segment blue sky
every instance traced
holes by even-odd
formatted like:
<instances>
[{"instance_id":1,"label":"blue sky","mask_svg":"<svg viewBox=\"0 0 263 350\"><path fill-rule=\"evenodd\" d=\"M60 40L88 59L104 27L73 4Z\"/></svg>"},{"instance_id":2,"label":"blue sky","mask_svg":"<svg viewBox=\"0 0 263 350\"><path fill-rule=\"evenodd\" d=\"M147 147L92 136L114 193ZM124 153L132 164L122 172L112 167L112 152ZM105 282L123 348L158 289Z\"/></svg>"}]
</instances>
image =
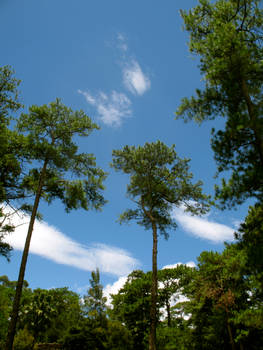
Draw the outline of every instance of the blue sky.
<instances>
[{"instance_id":1,"label":"blue sky","mask_svg":"<svg viewBox=\"0 0 263 350\"><path fill-rule=\"evenodd\" d=\"M74 109L83 109L101 128L86 139L79 140L80 150L95 154L99 166L109 173L105 194L108 203L101 212L86 212L82 210L66 214L61 204L55 201L50 207L42 202L39 207L44 216L44 222L36 224L25 277L32 288L47 288L67 286L75 291L82 293L87 287L91 269L100 268L102 282L108 289L134 268L140 268L146 271L151 270L151 232L146 232L134 223L128 226L120 226L116 221L120 213L131 205L125 195L128 177L109 169L112 150L121 148L125 145L139 145L159 139L169 145L175 144L179 156L191 158L191 168L195 180L202 179L206 193L213 194L216 167L210 147L210 130L212 125L218 128L224 124L222 120L206 123L200 127L192 123L188 124L174 120L174 113L183 97L193 95L195 88L203 86L198 68L198 59L191 57L187 47L188 34L182 30L182 22L178 9L188 9L196 5L198 1L168 0L161 2L154 0L135 1L41 0L1 0L0 5L0 30L2 34L0 62L1 66L8 64L14 68L17 78L22 80L20 87L22 101L26 109L33 104L47 104L59 96L64 104ZM232 239L235 225L243 219L246 213L246 205L236 211L219 211L214 209L204 218L187 217L180 208L173 211L179 228L170 234L169 240L159 239L158 268L179 263L196 262L196 257L204 250L223 250L223 241ZM7 274L12 281L17 278L26 225L22 225L9 239L15 248L10 264L1 259L1 274ZM21 221L28 218L16 218Z\"/></svg>"}]
</instances>

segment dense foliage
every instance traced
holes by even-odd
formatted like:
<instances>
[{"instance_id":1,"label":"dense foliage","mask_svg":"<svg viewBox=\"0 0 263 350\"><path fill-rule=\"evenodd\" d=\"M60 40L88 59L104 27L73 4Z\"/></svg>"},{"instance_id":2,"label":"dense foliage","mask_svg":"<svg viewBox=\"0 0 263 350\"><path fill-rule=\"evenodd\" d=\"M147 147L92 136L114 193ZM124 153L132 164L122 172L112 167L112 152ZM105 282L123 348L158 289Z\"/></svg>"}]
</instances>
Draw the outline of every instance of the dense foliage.
<instances>
[{"instance_id":1,"label":"dense foliage","mask_svg":"<svg viewBox=\"0 0 263 350\"><path fill-rule=\"evenodd\" d=\"M196 268L180 265L173 268L158 271L157 330L156 342L158 350L177 349L181 350L188 349L259 349L263 340L263 298L261 261L250 261L250 250L241 237L238 242L225 246L223 253L204 251L198 258L198 264ZM92 272L88 293L82 297L66 288L60 288L48 290L39 289L31 290L25 281L23 288L21 311L13 349L29 349L29 344L37 349L37 344L48 343L56 343L61 345L63 349L138 349L147 350L150 325L151 284L151 272L144 273L140 270L133 271L128 277L123 287L107 303L99 279L99 270ZM1 318L0 329L1 339L5 338L10 310L16 282L10 281L3 275L0 279L0 310ZM251 207L251 211L239 232L246 230L245 240L249 234L248 227L257 225L259 221L262 227L262 216L257 217Z\"/></svg>"},{"instance_id":2,"label":"dense foliage","mask_svg":"<svg viewBox=\"0 0 263 350\"><path fill-rule=\"evenodd\" d=\"M231 176L229 180L222 180L222 186L216 188L216 194L223 206L232 206L244 202L247 198L252 197L262 201L263 185L263 128L262 109L263 65L262 57L263 51L262 41L263 37L263 11L259 0L220 0L214 1L200 0L198 6L190 10L181 12L185 24L185 28L190 34L189 49L200 58L200 69L205 85L203 90L197 89L196 96L189 98L184 98L177 112L177 118L192 119L200 123L206 120L212 120L222 116L226 121L224 130L212 130L212 147L218 167L218 172L231 171Z\"/></svg>"}]
</instances>

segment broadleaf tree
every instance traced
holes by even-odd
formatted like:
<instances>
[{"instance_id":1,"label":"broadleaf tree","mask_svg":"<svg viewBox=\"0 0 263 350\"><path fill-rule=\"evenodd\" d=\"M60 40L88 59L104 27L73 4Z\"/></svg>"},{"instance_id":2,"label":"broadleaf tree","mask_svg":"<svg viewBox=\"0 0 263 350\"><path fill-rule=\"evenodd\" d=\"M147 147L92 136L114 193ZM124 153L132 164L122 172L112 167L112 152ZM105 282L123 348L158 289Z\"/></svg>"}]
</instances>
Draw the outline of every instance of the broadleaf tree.
<instances>
[{"instance_id":1,"label":"broadleaf tree","mask_svg":"<svg viewBox=\"0 0 263 350\"><path fill-rule=\"evenodd\" d=\"M223 208L243 203L247 198L252 197L263 200L263 120L262 116L263 98L263 48L262 44L263 34L263 10L259 0L199 0L199 4L188 11L180 11L184 21L185 28L190 34L189 50L199 57L199 66L205 87L196 90L196 95L189 98L184 98L176 113L178 118L182 118L186 121L191 120L201 123L206 120L212 120L218 117L222 117L226 119L224 130L212 130L212 146L218 167L218 174L230 170L230 178L226 181L223 177L221 186L216 186L216 196L220 201Z\"/></svg>"},{"instance_id":2,"label":"broadleaf tree","mask_svg":"<svg viewBox=\"0 0 263 350\"><path fill-rule=\"evenodd\" d=\"M185 210L193 214L200 214L205 213L208 209L208 198L202 193L201 180L195 184L191 182L193 175L189 171L189 159L180 159L176 153L174 145L169 147L160 141L151 143L147 143L143 146L126 146L121 150L114 150L112 166L115 170L120 171L130 175L130 181L127 187L127 195L135 204L134 208L126 210L120 217L120 222L128 222L133 219L147 230L151 230L153 239L152 258L152 279L151 298L150 321L149 350L156 350L156 336L157 312L156 308L157 300L157 251L158 235L162 235L167 238L171 229L175 230L177 225L172 214L173 207L185 206Z\"/></svg>"},{"instance_id":3,"label":"broadleaf tree","mask_svg":"<svg viewBox=\"0 0 263 350\"><path fill-rule=\"evenodd\" d=\"M27 139L25 147L30 151L31 166L28 171L23 177L22 186L27 195L34 195L34 201L26 240L21 263L9 328L6 344L6 349L11 350L15 333L21 294L27 260L29 252L30 243L40 198L50 203L55 199L59 199L64 205L67 212L73 209L83 208L84 210L95 209L100 209L105 202L101 192L103 189L103 181L106 175L96 164L95 158L93 154L83 153L79 153L75 137L87 137L93 130L98 128L83 111L73 111L69 108L63 105L59 99L47 105L29 107L29 114L21 114L17 124L18 131L26 135Z\"/></svg>"}]
</instances>

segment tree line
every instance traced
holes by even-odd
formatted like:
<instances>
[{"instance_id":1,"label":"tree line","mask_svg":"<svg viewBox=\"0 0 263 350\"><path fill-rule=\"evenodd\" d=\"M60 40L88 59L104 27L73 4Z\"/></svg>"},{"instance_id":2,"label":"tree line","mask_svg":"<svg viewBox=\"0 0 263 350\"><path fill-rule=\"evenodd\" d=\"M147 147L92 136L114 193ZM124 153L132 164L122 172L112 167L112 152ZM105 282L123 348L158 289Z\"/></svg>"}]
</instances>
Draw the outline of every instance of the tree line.
<instances>
[{"instance_id":1,"label":"tree line","mask_svg":"<svg viewBox=\"0 0 263 350\"><path fill-rule=\"evenodd\" d=\"M190 267L182 264L172 268L159 270L156 306L156 347L161 350L174 349L260 349L263 340L262 323L263 316L262 299L262 264L256 259L251 263L251 252L245 241L239 239L237 243L227 244L222 252L205 251L200 254L197 267ZM23 283L20 312L13 346L14 350L41 349L42 345L49 349L80 350L84 349L102 350L110 349L114 350L131 349L146 350L149 346L149 334L151 329L152 279L152 271L146 272L136 270L129 274L124 285L116 294L112 294L108 300L103 292L99 271L91 272L90 287L83 297L67 288L39 289L31 290L27 282ZM10 312L15 295L16 281L9 281L8 276L0 276L0 312L1 316L0 337L3 346L8 327ZM251 235L249 222L254 220L254 213L250 212L239 233L243 235ZM257 230L253 234L258 235ZM258 252L262 249L262 244Z\"/></svg>"},{"instance_id":2,"label":"tree line","mask_svg":"<svg viewBox=\"0 0 263 350\"><path fill-rule=\"evenodd\" d=\"M111 319L118 321L126 335L131 334L132 343L139 338L136 348L163 349L256 349L262 337L262 274L263 224L262 220L263 138L262 103L263 52L262 45L263 12L258 0L199 0L199 4L189 11L181 11L186 30L190 33L189 47L191 52L199 57L199 65L205 88L196 90L195 96L183 99L176 112L176 118L182 118L186 121L193 120L200 123L222 117L226 122L223 130L212 129L211 144L217 166L217 176L226 173L226 179L222 177L221 186L216 186L214 200L202 193L202 182L193 183L189 167L189 159L179 159L174 146L169 147L160 141L147 143L143 146L124 146L122 150L113 150L112 168L131 176L126 192L134 204L120 216L120 222L134 221L153 233L152 272L147 274L135 270L129 277L125 286L129 289L134 283L139 286L135 294L146 288L142 281L148 276L150 280L150 289L144 299L145 307L140 307L132 327L132 302L123 303L120 292L113 300L113 309L103 318L107 327ZM67 212L78 208L99 210L106 202L103 196L103 182L107 175L96 163L95 156L87 153L79 153L75 136L86 137L99 127L82 111L74 111L63 105L59 99L47 105L30 107L28 113L18 113L22 107L18 94L18 82L9 66L0 67L0 203L0 253L9 259L11 248L4 240L5 235L13 231L12 218L4 209L5 205L13 206L16 210L28 212L31 218L18 279L16 283L5 348L11 350L19 322L19 310L24 307L23 296L25 268L35 219L41 216L38 210L41 199L50 203L55 199L60 199ZM194 215L204 214L215 203L223 209L237 207L248 199L252 199L254 204L236 234L236 242L226 246L222 253L204 252L200 255L197 269L185 269L181 277L162 282L172 288L181 283L180 291L188 300L173 306L169 304L174 293L161 302L165 288L159 288L161 273L157 268L158 238L162 235L168 239L169 230L176 228L176 223L171 215L172 206L182 206ZM99 273L94 271L91 279L99 285ZM167 321L160 316L161 307L166 307ZM48 311L48 307L42 314L43 322ZM37 336L31 331L34 342ZM73 331L72 340L77 335Z\"/></svg>"}]
</instances>

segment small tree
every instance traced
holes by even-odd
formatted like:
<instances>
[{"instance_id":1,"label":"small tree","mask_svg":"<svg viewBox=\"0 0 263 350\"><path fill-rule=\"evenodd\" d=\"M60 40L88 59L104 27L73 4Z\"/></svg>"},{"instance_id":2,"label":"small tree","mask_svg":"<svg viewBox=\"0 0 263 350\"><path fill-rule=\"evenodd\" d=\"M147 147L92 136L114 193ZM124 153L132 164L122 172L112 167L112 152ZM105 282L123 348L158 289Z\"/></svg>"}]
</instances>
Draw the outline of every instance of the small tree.
<instances>
[{"instance_id":1,"label":"small tree","mask_svg":"<svg viewBox=\"0 0 263 350\"><path fill-rule=\"evenodd\" d=\"M28 195L34 195L34 202L25 245L22 258L8 334L6 345L6 350L11 350L15 333L21 294L27 259L29 252L30 243L40 199L43 199L50 203L55 199L60 199L65 206L67 212L73 209L81 208L88 210L93 208L98 209L106 202L100 192L103 188L102 182L105 178L105 174L101 169L96 166L95 158L92 154L82 153L78 153L78 147L72 138L75 136L88 136L93 130L98 128L83 111L78 111L74 112L65 106L58 99L48 105L30 107L28 114L22 114L18 121L18 131L26 133L27 137L25 146L30 153L30 157L35 167L31 167L23 179L22 186Z\"/></svg>"},{"instance_id":2,"label":"small tree","mask_svg":"<svg viewBox=\"0 0 263 350\"><path fill-rule=\"evenodd\" d=\"M157 321L156 317L157 289L157 249L158 233L168 239L168 230L177 228L172 213L173 206L185 206L186 210L194 214L198 214L205 213L208 208L206 195L202 194L200 181L195 184L190 183L193 176L189 171L189 159L180 159L177 155L173 146L170 148L163 143L159 141L153 143L147 143L142 147L126 146L121 150L114 150L112 166L118 171L122 171L130 176L130 182L127 188L127 194L135 204L137 208L126 210L120 217L120 222L128 222L133 219L147 230L152 230L153 241L152 258L152 282L151 297L149 350L156 350L156 325Z\"/></svg>"},{"instance_id":3,"label":"small tree","mask_svg":"<svg viewBox=\"0 0 263 350\"><path fill-rule=\"evenodd\" d=\"M151 293L151 272L145 273L140 270L135 270L129 274L126 282L122 288L117 293L112 295L112 302L113 308L109 310L110 317L114 320L118 320L121 324L125 325L126 329L130 332L133 342L133 348L137 350L145 350L150 327L150 315Z\"/></svg>"},{"instance_id":4,"label":"small tree","mask_svg":"<svg viewBox=\"0 0 263 350\"><path fill-rule=\"evenodd\" d=\"M91 271L90 288L88 289L88 293L84 298L84 307L86 315L90 318L97 321L102 322L106 319L106 306L107 298L103 296L103 287L100 283L100 277L99 270L97 267L96 271Z\"/></svg>"}]
</instances>

